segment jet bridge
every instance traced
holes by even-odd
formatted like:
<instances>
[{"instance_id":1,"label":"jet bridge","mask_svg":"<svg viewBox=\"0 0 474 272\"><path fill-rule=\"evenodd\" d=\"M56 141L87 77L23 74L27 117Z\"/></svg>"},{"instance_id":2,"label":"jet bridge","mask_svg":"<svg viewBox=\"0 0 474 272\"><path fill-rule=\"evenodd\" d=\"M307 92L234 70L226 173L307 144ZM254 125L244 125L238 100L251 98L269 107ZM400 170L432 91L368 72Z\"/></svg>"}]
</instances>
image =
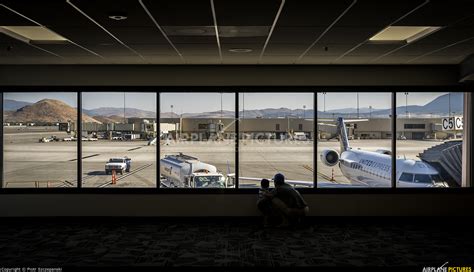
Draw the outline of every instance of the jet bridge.
<instances>
[{"instance_id":1,"label":"jet bridge","mask_svg":"<svg viewBox=\"0 0 474 272\"><path fill-rule=\"evenodd\" d=\"M460 187L462 183L462 140L451 140L443 143L432 147L419 154L420 159L435 167L439 171L441 175L448 183L450 187Z\"/></svg>"}]
</instances>

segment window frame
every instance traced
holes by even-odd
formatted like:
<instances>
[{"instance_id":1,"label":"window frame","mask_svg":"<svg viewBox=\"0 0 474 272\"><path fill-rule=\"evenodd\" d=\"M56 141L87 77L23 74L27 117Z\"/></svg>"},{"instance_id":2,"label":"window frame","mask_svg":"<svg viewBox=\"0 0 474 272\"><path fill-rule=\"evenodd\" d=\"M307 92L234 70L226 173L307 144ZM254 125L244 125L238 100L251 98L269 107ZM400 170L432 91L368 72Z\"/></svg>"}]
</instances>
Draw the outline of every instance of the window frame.
<instances>
[{"instance_id":1,"label":"window frame","mask_svg":"<svg viewBox=\"0 0 474 272\"><path fill-rule=\"evenodd\" d=\"M0 104L2 126L0 132L1 146L0 158L2 162L0 166L0 194L256 194L259 189L247 188L238 188L239 148L239 122L236 122L235 157L236 187L223 189L215 188L160 188L159 170L160 150L160 145L156 144L156 170L157 176L156 187L142 188L129 188L125 187L115 188L82 188L82 143L78 140L77 149L78 164L77 173L78 177L77 187L69 188L3 188L4 181L3 176L4 172L3 111L4 92L69 92L77 94L78 121L78 129L82 129L82 93L103 92L139 92L156 93L156 106L157 120L160 119L160 93L188 92L197 93L235 93L236 118L238 119L239 101L239 94L252 92L257 93L289 93L293 92L308 93L313 93L314 121L313 131L317 132L317 92L326 92L336 93L345 92L386 92L392 94L392 114L391 121L392 135L391 140L393 153L392 160L392 188L318 188L316 176L317 170L317 136L313 141L313 154L314 184L313 188L297 188L301 193L308 194L402 194L420 193L424 194L441 193L474 193L474 187L422 188L406 188L396 187L396 137L392 137L397 130L396 123L396 94L403 91L418 92L466 92L470 90L469 86L461 86L455 85L453 86L326 86L209 86L192 87L172 86L52 86L0 86ZM473 168L472 160L469 170ZM474 118L472 113L470 118Z\"/></svg>"}]
</instances>

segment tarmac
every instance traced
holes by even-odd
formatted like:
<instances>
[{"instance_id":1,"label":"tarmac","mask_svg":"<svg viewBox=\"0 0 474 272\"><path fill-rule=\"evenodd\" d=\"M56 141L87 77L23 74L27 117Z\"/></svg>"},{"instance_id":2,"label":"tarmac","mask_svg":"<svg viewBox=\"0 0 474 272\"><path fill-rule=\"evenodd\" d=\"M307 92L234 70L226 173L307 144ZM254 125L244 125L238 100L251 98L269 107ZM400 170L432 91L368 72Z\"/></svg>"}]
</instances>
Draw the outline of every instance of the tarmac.
<instances>
[{"instance_id":1,"label":"tarmac","mask_svg":"<svg viewBox=\"0 0 474 272\"><path fill-rule=\"evenodd\" d=\"M4 141L4 186L8 188L15 187L75 187L77 183L77 142L58 142L40 143L39 138L55 135L60 139L71 136L66 133L52 130L48 128L42 130L38 128L29 130L10 128L5 128ZM100 139L96 141L83 141L82 168L82 187L156 187L157 172L156 167L156 145L147 145L147 141L140 140L132 141L116 141ZM239 176L259 179L264 178L270 179L277 173L283 173L287 179L313 182L314 176L313 141L241 140L239 144ZM235 144L234 140L214 141L170 141L162 140L160 144L160 157L171 154L183 153L197 158L202 161L216 166L223 175L235 173ZM326 167L320 160L320 153L325 149L339 150L339 143L335 140L319 140L317 148L317 167L316 180L338 184L349 184L348 180L343 176L338 167ZM397 140L398 156L413 160L422 151L442 141ZM117 174L117 184L111 184L112 176L105 174L104 165L110 158L127 156L132 159L131 173ZM379 149L391 149L391 140L350 140L351 147L371 151ZM241 187L258 187L260 182L241 179L240 183Z\"/></svg>"}]
</instances>

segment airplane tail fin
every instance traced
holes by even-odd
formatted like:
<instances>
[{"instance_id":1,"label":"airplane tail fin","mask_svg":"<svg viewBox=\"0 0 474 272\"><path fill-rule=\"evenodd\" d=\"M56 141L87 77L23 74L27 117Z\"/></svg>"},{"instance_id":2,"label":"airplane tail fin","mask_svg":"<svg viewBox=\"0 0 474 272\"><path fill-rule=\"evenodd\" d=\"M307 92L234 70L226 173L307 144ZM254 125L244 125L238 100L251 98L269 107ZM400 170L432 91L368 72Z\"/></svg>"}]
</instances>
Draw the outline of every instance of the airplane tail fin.
<instances>
[{"instance_id":1,"label":"airplane tail fin","mask_svg":"<svg viewBox=\"0 0 474 272\"><path fill-rule=\"evenodd\" d=\"M337 132L339 135L340 149L340 153L341 153L350 149L346 126L343 117L338 117L337 120Z\"/></svg>"}]
</instances>

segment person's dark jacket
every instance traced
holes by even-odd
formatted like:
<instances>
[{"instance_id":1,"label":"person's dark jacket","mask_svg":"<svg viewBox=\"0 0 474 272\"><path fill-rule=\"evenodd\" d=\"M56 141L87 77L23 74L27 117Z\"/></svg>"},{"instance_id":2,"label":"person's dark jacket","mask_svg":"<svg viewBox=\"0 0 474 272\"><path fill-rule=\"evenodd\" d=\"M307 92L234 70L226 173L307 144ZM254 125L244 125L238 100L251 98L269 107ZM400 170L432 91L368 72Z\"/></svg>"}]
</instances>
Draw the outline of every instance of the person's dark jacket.
<instances>
[{"instance_id":1,"label":"person's dark jacket","mask_svg":"<svg viewBox=\"0 0 474 272\"><path fill-rule=\"evenodd\" d=\"M297 190L294 189L291 185L287 184L284 184L274 189L272 192L273 197L275 197L279 198L282 202L286 204L288 208L295 208L302 209L307 206L307 204Z\"/></svg>"}]
</instances>

